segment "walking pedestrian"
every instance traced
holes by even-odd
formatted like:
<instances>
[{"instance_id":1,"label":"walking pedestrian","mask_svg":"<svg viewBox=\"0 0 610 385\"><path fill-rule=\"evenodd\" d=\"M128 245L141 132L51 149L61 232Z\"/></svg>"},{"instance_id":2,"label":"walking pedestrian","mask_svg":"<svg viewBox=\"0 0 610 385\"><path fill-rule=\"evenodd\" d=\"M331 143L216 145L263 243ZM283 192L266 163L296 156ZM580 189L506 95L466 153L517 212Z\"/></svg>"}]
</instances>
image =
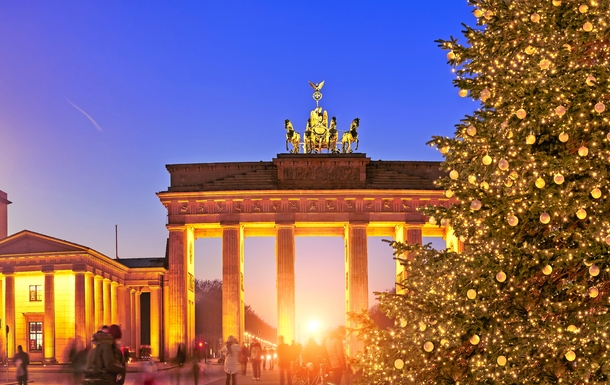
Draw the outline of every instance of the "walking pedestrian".
<instances>
[{"instance_id":1,"label":"walking pedestrian","mask_svg":"<svg viewBox=\"0 0 610 385\"><path fill-rule=\"evenodd\" d=\"M236 385L236 375L239 370L239 359L241 348L237 340L233 336L229 336L226 343L222 350L225 357L224 366L224 370L226 374L226 385Z\"/></svg>"},{"instance_id":2,"label":"walking pedestrian","mask_svg":"<svg viewBox=\"0 0 610 385\"><path fill-rule=\"evenodd\" d=\"M246 375L247 373L247 366L249 355L249 351L248 347L244 344L241 349L240 356L240 360L242 375Z\"/></svg>"},{"instance_id":3,"label":"walking pedestrian","mask_svg":"<svg viewBox=\"0 0 610 385\"><path fill-rule=\"evenodd\" d=\"M261 358L263 351L260 342L257 340L253 340L255 341L251 344L250 351L250 359L252 363L253 375L253 379L256 381L260 381L261 367Z\"/></svg>"},{"instance_id":4,"label":"walking pedestrian","mask_svg":"<svg viewBox=\"0 0 610 385\"><path fill-rule=\"evenodd\" d=\"M121 360L117 358L117 354L115 351L115 340L112 334L102 331L105 330L111 331L107 328L96 332L93 336L92 343L96 346L88 354L85 369L85 377L89 382L94 383L113 385L122 384L124 380L126 370ZM120 327L116 326L114 332L120 339ZM119 349L118 355L122 356Z\"/></svg>"},{"instance_id":5,"label":"walking pedestrian","mask_svg":"<svg viewBox=\"0 0 610 385\"><path fill-rule=\"evenodd\" d=\"M284 342L284 337L279 335L278 340L277 354L278 358L278 364L280 375L280 385L285 385L285 378L287 375L287 384L292 385L291 362L292 352L289 345Z\"/></svg>"},{"instance_id":6,"label":"walking pedestrian","mask_svg":"<svg viewBox=\"0 0 610 385\"><path fill-rule=\"evenodd\" d=\"M27 367L29 364L29 355L23 351L22 345L18 345L18 351L14 359L14 363L16 367L16 373L18 385L26 385L28 380L28 374Z\"/></svg>"},{"instance_id":7,"label":"walking pedestrian","mask_svg":"<svg viewBox=\"0 0 610 385\"><path fill-rule=\"evenodd\" d=\"M346 363L343 342L338 332L335 330L330 333L329 337L326 341L326 347L330 369L330 382L335 385L339 385L341 382L342 374L346 367Z\"/></svg>"}]
</instances>

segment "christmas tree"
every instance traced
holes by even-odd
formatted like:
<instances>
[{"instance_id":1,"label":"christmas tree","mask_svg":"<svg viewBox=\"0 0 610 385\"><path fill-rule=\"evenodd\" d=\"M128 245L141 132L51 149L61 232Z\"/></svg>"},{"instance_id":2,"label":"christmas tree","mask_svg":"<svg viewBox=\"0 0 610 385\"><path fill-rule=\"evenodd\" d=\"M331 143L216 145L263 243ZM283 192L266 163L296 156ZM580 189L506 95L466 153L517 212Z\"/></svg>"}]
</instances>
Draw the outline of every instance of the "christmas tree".
<instances>
[{"instance_id":1,"label":"christmas tree","mask_svg":"<svg viewBox=\"0 0 610 385\"><path fill-rule=\"evenodd\" d=\"M456 73L455 85L460 96L479 100L479 108L456 125L454 138L434 137L430 144L437 147L446 159L442 164L448 175L437 183L454 203L448 207L428 207L423 211L435 223L450 226L463 245L464 252L436 251L427 246L393 244L397 257L405 267L408 277L398 284L406 293L380 295L380 308L396 320L393 329L380 330L364 315L356 317L363 324L360 334L366 347L359 360L363 383L465 384L604 384L610 381L610 197L610 116L605 106L610 98L610 0L571 1L565 0L469 0L478 25L464 27L465 45L454 39L439 41Z\"/></svg>"}]
</instances>

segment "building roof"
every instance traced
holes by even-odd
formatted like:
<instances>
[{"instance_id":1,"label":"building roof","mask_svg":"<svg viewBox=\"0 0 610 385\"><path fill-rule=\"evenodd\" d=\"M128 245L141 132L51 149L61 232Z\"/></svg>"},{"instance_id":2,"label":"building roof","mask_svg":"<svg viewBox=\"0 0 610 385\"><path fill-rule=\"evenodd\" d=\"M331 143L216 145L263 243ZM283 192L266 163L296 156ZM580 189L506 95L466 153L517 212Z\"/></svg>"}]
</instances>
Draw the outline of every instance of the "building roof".
<instances>
[{"instance_id":1,"label":"building roof","mask_svg":"<svg viewBox=\"0 0 610 385\"><path fill-rule=\"evenodd\" d=\"M129 268L166 268L165 264L166 258L127 258L123 259L118 259L114 261L120 263Z\"/></svg>"}]
</instances>

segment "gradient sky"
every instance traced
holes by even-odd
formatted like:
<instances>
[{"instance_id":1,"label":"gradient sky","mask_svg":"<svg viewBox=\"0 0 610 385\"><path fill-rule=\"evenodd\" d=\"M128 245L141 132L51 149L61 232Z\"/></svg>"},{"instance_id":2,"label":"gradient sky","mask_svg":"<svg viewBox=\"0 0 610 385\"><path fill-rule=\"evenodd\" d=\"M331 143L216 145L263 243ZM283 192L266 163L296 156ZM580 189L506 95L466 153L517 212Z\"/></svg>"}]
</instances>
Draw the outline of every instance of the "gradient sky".
<instances>
[{"instance_id":1,"label":"gradient sky","mask_svg":"<svg viewBox=\"0 0 610 385\"><path fill-rule=\"evenodd\" d=\"M438 38L461 37L461 22L475 24L465 0L393 1L201 1L197 2L111 1L79 1L35 1L1 2L0 12L0 187L13 203L9 208L9 235L25 229L83 244L114 258L115 250L115 224L119 226L119 254L122 258L163 256L167 237L166 212L154 193L168 189L169 179L165 164L268 160L285 151L283 120L289 118L302 134L310 110L315 106L307 81L325 81L321 106L337 118L339 130L346 130L353 118L360 117L360 150L374 160L441 160L439 153L424 144L434 135L452 135L454 124L478 105L457 95L445 54L433 41ZM297 238L297 318L303 337L310 319L318 319L325 328L343 323L343 246L341 238ZM246 240L246 302L271 323L276 324L274 238L250 238ZM376 238L369 238L370 291L392 288L395 275L391 249ZM201 239L196 244L198 279L221 278L220 239Z\"/></svg>"}]
</instances>

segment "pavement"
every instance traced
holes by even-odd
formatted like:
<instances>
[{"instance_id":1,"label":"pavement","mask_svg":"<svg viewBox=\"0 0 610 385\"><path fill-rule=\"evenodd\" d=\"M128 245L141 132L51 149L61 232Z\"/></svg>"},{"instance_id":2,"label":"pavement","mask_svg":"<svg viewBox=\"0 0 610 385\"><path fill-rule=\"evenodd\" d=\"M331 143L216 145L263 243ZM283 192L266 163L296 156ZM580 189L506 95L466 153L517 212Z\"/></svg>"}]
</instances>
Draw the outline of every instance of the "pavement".
<instances>
[{"instance_id":1,"label":"pavement","mask_svg":"<svg viewBox=\"0 0 610 385\"><path fill-rule=\"evenodd\" d=\"M155 370L153 373L155 385L224 385L226 376L222 365L210 360L203 367L203 373L200 374L198 384L194 383L193 367L192 363L188 363L183 366L179 366L165 363L154 363ZM41 365L33 364L28 366L28 383L50 385L77 385L82 383L74 378L70 365ZM252 367L248 365L247 375L238 374L236 380L237 385L279 385L279 372L277 367L273 370L261 370L261 381L255 381L252 377ZM148 361L128 363L125 385L142 385L144 376L147 372L150 373ZM0 385L16 384L15 367L9 366L0 366Z\"/></svg>"}]
</instances>

